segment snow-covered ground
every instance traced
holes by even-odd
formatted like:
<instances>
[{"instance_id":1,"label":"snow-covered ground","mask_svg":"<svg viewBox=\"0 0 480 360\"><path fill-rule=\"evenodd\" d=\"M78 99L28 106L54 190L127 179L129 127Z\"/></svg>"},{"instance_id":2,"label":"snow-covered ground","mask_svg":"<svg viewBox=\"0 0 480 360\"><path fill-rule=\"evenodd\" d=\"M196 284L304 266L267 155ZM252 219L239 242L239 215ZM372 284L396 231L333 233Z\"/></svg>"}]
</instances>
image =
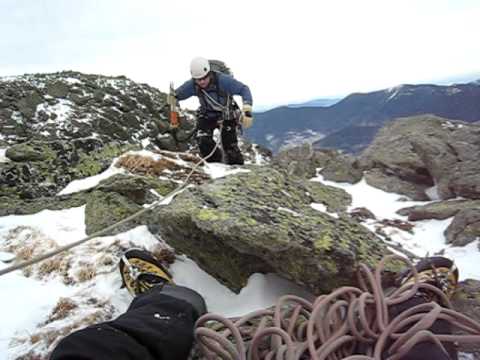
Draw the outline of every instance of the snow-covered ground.
<instances>
[{"instance_id":1,"label":"snow-covered ground","mask_svg":"<svg viewBox=\"0 0 480 360\"><path fill-rule=\"evenodd\" d=\"M29 343L24 341L37 331L39 323L51 327L60 326L58 322L46 323L61 297L81 301L87 294L112 306L114 317L124 311L132 299L125 289L120 289L121 280L116 265L121 254L118 250L134 246L154 250L160 240L150 233L144 225L118 235L97 238L72 250L61 259L68 262L67 276L78 280L81 268L91 266L98 269L95 278L67 284L59 271L45 271L41 264L34 265L28 277L21 271L16 271L0 277L0 288L2 292L0 299L0 316L2 323L0 330L0 360L11 359L24 352ZM191 260L185 257L178 257L171 268L175 283L193 288L204 296L210 311L230 316L235 316L272 305L279 296L290 293L305 296L310 296L299 287L272 274L255 274L251 276L246 287L238 294L232 292L202 270ZM85 237L84 206L60 211L43 211L33 215L0 217L0 269L7 268L12 257L13 248L20 246L29 247L35 256ZM454 259L459 267L462 279L469 278L480 279L480 268L474 265L480 260L477 242L460 249L446 245L443 232L452 219L442 221L430 220L416 222L413 234L394 228L387 228L388 235L395 241L417 255L422 256L444 250L446 255ZM311 181L319 181L345 189L354 198L351 208L366 207L380 219L407 219L395 213L397 209L421 203L398 201L402 196L385 192L371 187L362 181L354 185L328 182L319 177ZM61 193L69 193L93 187L101 180L117 172L111 167L103 174L71 183ZM247 170L220 164L208 164L204 171L215 178ZM317 211L327 212L324 204L311 204ZM365 226L374 229L374 222L366 222ZM112 259L106 259L107 252ZM79 316L86 315L80 310Z\"/></svg>"},{"instance_id":2,"label":"snow-covered ground","mask_svg":"<svg viewBox=\"0 0 480 360\"><path fill-rule=\"evenodd\" d=\"M478 240L464 247L455 247L447 244L443 233L450 224L453 218L443 220L427 220L412 222L415 226L412 234L394 227L384 228L385 233L395 242L419 257L436 254L443 250L443 256L454 259L460 271L460 280L470 278L480 280L480 269L477 265L480 260L480 254ZM363 180L355 184L339 183L324 180L321 175L311 180L321 182L325 184L342 188L352 196L352 204L348 210L360 207L368 208L378 219L398 219L406 221L407 217L396 214L399 209L416 205L426 204L426 202L405 201L405 196L393 193L388 193L370 186ZM364 223L370 230L374 231L376 221L371 220Z\"/></svg>"}]
</instances>

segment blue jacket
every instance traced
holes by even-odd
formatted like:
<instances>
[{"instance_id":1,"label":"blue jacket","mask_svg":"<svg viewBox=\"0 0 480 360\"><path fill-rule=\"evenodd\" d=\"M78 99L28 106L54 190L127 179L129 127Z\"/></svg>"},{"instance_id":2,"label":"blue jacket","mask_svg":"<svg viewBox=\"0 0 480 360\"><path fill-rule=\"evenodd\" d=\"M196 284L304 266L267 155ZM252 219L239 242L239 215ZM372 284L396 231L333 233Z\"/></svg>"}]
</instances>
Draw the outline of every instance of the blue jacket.
<instances>
[{"instance_id":1,"label":"blue jacket","mask_svg":"<svg viewBox=\"0 0 480 360\"><path fill-rule=\"evenodd\" d=\"M219 72L214 72L209 85L205 90L215 101L224 106L227 104L227 95L238 95L242 97L243 103L252 105L252 97L249 87L230 76ZM218 118L219 112L211 107L209 103L205 101L204 96L198 96L196 86L195 81L191 79L187 81L176 90L176 97L179 101L187 99L194 95L199 97L200 105L200 111L204 113L209 118Z\"/></svg>"}]
</instances>

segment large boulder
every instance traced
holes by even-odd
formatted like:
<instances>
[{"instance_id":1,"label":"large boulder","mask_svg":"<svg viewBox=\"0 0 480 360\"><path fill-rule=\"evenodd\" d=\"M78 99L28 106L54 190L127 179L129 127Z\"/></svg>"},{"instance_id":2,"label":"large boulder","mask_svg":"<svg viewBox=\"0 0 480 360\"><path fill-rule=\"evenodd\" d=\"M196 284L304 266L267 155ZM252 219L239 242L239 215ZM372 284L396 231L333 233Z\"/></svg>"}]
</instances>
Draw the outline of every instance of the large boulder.
<instances>
[{"instance_id":1,"label":"large boulder","mask_svg":"<svg viewBox=\"0 0 480 360\"><path fill-rule=\"evenodd\" d=\"M310 205L314 200L309 182L270 167L255 167L251 172L232 175L194 188L189 188L179 195L167 206L159 208L153 215L149 226L152 232L157 233L178 251L183 252L194 259L200 266L235 291L242 288L251 274L255 272L275 272L308 288L315 293L325 292L352 281L355 265L360 261L373 265L387 252L385 245L372 233L349 217L329 214L314 210ZM325 187L324 192L330 191Z\"/></svg>"},{"instance_id":2,"label":"large boulder","mask_svg":"<svg viewBox=\"0 0 480 360\"><path fill-rule=\"evenodd\" d=\"M475 209L467 209L459 211L455 216L452 222L445 231L445 236L447 240L447 243L451 243L455 246L463 246L468 244L480 238L480 207Z\"/></svg>"},{"instance_id":3,"label":"large boulder","mask_svg":"<svg viewBox=\"0 0 480 360\"><path fill-rule=\"evenodd\" d=\"M99 182L101 183L90 191L86 199L85 215L86 233L91 234L110 226L141 210L144 204L150 204L160 199L149 191L154 189L157 194L162 196L166 195L179 186L173 181L152 176L137 176L118 174ZM113 229L105 233L105 235L111 235L126 231L139 225L147 223L147 217L151 215L148 213Z\"/></svg>"},{"instance_id":4,"label":"large boulder","mask_svg":"<svg viewBox=\"0 0 480 360\"><path fill-rule=\"evenodd\" d=\"M381 129L374 141L364 152L360 158L361 167L367 170L366 181L387 191L393 189L416 200L425 200L428 196L425 191L434 186L439 199L447 199L460 196L465 198L480 199L480 165L478 161L480 128L479 124L473 124L441 118L433 115L421 115L393 121ZM388 178L388 181L378 180L380 178Z\"/></svg>"},{"instance_id":5,"label":"large boulder","mask_svg":"<svg viewBox=\"0 0 480 360\"><path fill-rule=\"evenodd\" d=\"M272 164L276 167L286 169L289 174L299 176L308 179L317 175L317 171L320 167L320 172L326 180L341 182L355 183L361 180L363 173L356 161L352 156L342 154L335 150L321 149L315 151L310 143L304 143L303 145L282 151L275 156L272 160Z\"/></svg>"}]
</instances>

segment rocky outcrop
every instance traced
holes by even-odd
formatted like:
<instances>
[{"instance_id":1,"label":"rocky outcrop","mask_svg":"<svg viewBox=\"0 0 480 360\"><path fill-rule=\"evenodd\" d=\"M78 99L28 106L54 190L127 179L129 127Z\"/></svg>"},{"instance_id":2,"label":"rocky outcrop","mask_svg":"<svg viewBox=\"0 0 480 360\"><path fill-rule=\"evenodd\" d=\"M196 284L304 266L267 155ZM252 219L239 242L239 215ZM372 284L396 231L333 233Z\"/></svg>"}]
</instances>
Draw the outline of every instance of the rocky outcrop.
<instances>
[{"instance_id":1,"label":"rocky outcrop","mask_svg":"<svg viewBox=\"0 0 480 360\"><path fill-rule=\"evenodd\" d=\"M267 166L255 168L250 172L232 175L195 188L187 189L173 200L171 204L156 211L149 226L151 231L157 233L178 251L184 252L195 260L200 266L232 289L237 291L245 285L248 278L253 272L275 272L304 286L316 293L328 291L352 280L354 266L360 261L373 265L387 250L381 241L365 228L347 216L334 216L314 210L310 205L314 200L307 182Z\"/></svg>"},{"instance_id":2,"label":"rocky outcrop","mask_svg":"<svg viewBox=\"0 0 480 360\"><path fill-rule=\"evenodd\" d=\"M84 74L77 72L67 71L58 73L27 75L0 79L0 146L16 144L33 139L45 141L87 138L99 139L103 142L119 141L134 144L153 142L170 150L183 150L189 146L179 140L186 139L193 126L193 122L188 117L184 117L174 139L170 130L166 102L166 95L158 90L145 84L138 84L122 76L116 77Z\"/></svg>"},{"instance_id":3,"label":"rocky outcrop","mask_svg":"<svg viewBox=\"0 0 480 360\"><path fill-rule=\"evenodd\" d=\"M480 207L475 209L467 209L459 211L455 216L452 222L445 231L445 236L447 240L447 243L450 243L455 246L463 246L468 244L480 238Z\"/></svg>"},{"instance_id":4,"label":"rocky outcrop","mask_svg":"<svg viewBox=\"0 0 480 360\"><path fill-rule=\"evenodd\" d=\"M397 211L398 215L407 216L409 221L415 221L429 219L434 219L441 220L449 218L456 215L460 210L480 208L480 201L474 200L467 200L463 199L459 200L439 201L420 206L416 206L404 208Z\"/></svg>"},{"instance_id":5,"label":"rocky outcrop","mask_svg":"<svg viewBox=\"0 0 480 360\"><path fill-rule=\"evenodd\" d=\"M272 165L286 169L289 174L298 176L308 179L317 175L317 169L321 167L320 172L326 180L341 182L355 183L361 180L363 174L362 170L358 168L357 164L354 158L348 155L344 155L334 150L313 150L311 143L304 143L303 145L280 152L272 159Z\"/></svg>"},{"instance_id":6,"label":"rocky outcrop","mask_svg":"<svg viewBox=\"0 0 480 360\"><path fill-rule=\"evenodd\" d=\"M155 177L145 176L133 176L118 174L103 181L90 192L86 200L85 215L86 233L90 235L118 222L135 213L142 210L142 205L159 200L157 196L153 195L150 191L152 189L159 195L163 196L171 192L179 185L174 182L169 180L162 180ZM147 213L145 215L121 225L103 235L110 235L120 233L126 231L139 225L147 223L147 217L151 215Z\"/></svg>"},{"instance_id":7,"label":"rocky outcrop","mask_svg":"<svg viewBox=\"0 0 480 360\"><path fill-rule=\"evenodd\" d=\"M54 196L69 183L74 180L95 175L107 169L111 164L113 158L132 148L132 145L122 145L116 141L106 144L97 139L75 139L71 141L60 140L52 141L45 141L35 140L10 146L5 155L13 161L0 163L0 196L23 200Z\"/></svg>"},{"instance_id":8,"label":"rocky outcrop","mask_svg":"<svg viewBox=\"0 0 480 360\"><path fill-rule=\"evenodd\" d=\"M448 199L456 197L462 197L474 199L480 199L480 164L477 159L480 152L480 144L478 140L480 133L480 126L446 119L431 115L423 115L393 121L381 129L374 141L365 151L360 158L360 165L367 171L365 177L368 183L388 191L396 191L417 200L427 200L426 190L435 186L436 191L441 199Z\"/></svg>"},{"instance_id":9,"label":"rocky outcrop","mask_svg":"<svg viewBox=\"0 0 480 360\"><path fill-rule=\"evenodd\" d=\"M19 199L15 197L0 196L0 216L15 215L29 215L45 210L61 210L69 208L82 206L86 203L87 195L86 191L72 194L52 197L43 197L32 199Z\"/></svg>"}]
</instances>

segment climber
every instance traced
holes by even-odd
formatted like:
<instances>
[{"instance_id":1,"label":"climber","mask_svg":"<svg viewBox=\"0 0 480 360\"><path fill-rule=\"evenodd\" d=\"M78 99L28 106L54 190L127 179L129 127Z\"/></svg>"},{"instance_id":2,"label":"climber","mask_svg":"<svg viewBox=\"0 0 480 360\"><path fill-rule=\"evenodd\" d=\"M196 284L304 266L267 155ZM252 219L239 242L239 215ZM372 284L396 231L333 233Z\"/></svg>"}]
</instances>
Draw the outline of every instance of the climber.
<instances>
[{"instance_id":1,"label":"climber","mask_svg":"<svg viewBox=\"0 0 480 360\"><path fill-rule=\"evenodd\" d=\"M192 60L190 66L191 78L175 90L176 99L180 101L187 99L193 96L197 96L200 102L200 107L197 113L197 140L201 157L209 156L207 162L222 162L222 152L218 148L211 154L215 146L213 135L215 129L222 125L221 140L225 159L225 163L242 165L244 161L243 156L238 146L237 135L237 128L240 124L245 128L249 128L253 123L252 110L252 97L249 87L223 72L212 70L210 61L204 58L198 57ZM241 115L232 96L237 95L242 97L243 105Z\"/></svg>"}]
</instances>

